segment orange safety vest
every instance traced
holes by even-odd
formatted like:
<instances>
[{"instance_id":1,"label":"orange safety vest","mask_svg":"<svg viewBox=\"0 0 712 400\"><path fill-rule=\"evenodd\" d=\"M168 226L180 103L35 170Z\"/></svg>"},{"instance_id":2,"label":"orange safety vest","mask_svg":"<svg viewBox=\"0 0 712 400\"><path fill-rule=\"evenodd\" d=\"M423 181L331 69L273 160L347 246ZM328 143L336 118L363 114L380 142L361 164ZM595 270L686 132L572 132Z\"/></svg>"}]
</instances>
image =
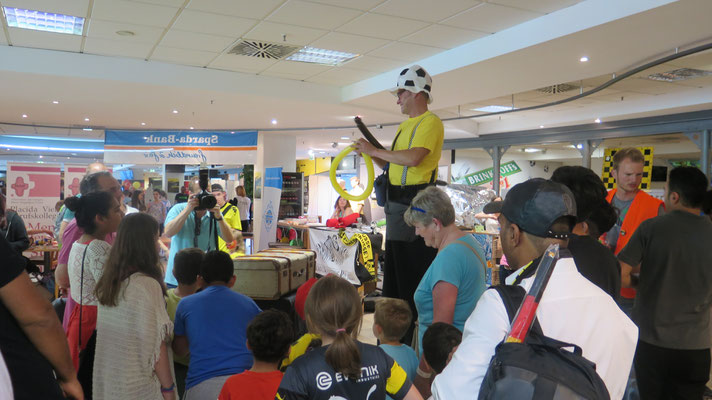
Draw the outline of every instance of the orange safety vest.
<instances>
[{"instance_id":1,"label":"orange safety vest","mask_svg":"<svg viewBox=\"0 0 712 400\"><path fill-rule=\"evenodd\" d=\"M643 221L657 216L659 207L664 204L662 201L640 190L639 190L629 208L623 221L614 253L616 255L623 249L630 239L634 232ZM621 288L621 296L630 299L634 298L636 293L635 289L631 288ZM607 201L611 204L617 189L614 189L608 192Z\"/></svg>"}]
</instances>

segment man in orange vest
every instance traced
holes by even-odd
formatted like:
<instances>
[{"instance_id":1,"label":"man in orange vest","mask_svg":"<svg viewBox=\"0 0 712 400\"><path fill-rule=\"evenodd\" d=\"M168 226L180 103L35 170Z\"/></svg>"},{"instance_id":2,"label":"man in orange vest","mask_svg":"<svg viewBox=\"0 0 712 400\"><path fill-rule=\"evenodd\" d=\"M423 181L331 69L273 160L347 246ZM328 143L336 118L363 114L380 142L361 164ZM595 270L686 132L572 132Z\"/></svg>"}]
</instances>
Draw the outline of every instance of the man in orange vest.
<instances>
[{"instance_id":1,"label":"man in orange vest","mask_svg":"<svg viewBox=\"0 0 712 400\"><path fill-rule=\"evenodd\" d=\"M617 188L608 192L607 201L619 210L619 217L616 223L604 236L604 240L607 246L617 255L626 245L639 225L645 220L658 216L664 212L664 203L639 189L643 174L644 164L644 157L640 150L633 148L624 148L617 151L613 156L612 175L616 181ZM622 288L620 303L622 310L629 314L632 309L635 290L631 288Z\"/></svg>"}]
</instances>

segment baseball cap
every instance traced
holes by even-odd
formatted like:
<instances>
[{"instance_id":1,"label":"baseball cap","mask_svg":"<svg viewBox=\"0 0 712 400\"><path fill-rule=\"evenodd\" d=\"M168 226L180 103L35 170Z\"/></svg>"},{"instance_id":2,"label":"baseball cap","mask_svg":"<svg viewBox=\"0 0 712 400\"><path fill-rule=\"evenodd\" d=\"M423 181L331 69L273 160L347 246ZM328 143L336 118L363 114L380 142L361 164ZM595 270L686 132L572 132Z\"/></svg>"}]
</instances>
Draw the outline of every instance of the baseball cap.
<instances>
[{"instance_id":1,"label":"baseball cap","mask_svg":"<svg viewBox=\"0 0 712 400\"><path fill-rule=\"evenodd\" d=\"M535 178L516 185L509 190L504 201L489 202L484 208L484 213L501 213L512 223L518 225L520 229L538 237L567 238L576 221L576 206L573 194L566 186L552 181L539 178ZM561 217L568 217L570 223L567 232L553 232L551 228L552 224Z\"/></svg>"},{"instance_id":2,"label":"baseball cap","mask_svg":"<svg viewBox=\"0 0 712 400\"><path fill-rule=\"evenodd\" d=\"M418 65L414 65L410 67L403 69L399 75L396 87L389 89L391 93L397 96L397 91L403 89L415 93L426 92L428 95L428 104L432 103L433 99L431 93L432 79L425 69Z\"/></svg>"},{"instance_id":3,"label":"baseball cap","mask_svg":"<svg viewBox=\"0 0 712 400\"><path fill-rule=\"evenodd\" d=\"M222 185L218 184L212 184L211 186L211 190L212 192L219 191L224 191Z\"/></svg>"}]
</instances>

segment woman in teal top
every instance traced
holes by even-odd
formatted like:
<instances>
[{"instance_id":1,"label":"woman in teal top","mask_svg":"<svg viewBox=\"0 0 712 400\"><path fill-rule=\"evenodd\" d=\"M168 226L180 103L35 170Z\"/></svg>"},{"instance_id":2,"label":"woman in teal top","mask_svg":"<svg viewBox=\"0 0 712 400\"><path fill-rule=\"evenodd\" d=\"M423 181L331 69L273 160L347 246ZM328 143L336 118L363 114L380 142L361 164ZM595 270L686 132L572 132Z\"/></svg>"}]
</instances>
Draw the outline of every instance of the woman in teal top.
<instances>
[{"instance_id":1,"label":"woman in teal top","mask_svg":"<svg viewBox=\"0 0 712 400\"><path fill-rule=\"evenodd\" d=\"M462 332L467 319L474 309L479 298L486 288L485 281L486 264L483 249L473 236L462 231L454 224L455 218L454 209L448 196L437 187L431 186L421 191L412 201L404 216L406 223L415 227L416 233L423 238L426 245L438 249L438 253L423 277L414 295L414 300L418 314L418 344L421 360L418 373L419 377L429 378L430 371L422 359L422 338L425 331L433 322L442 322L452 324ZM430 380L425 378L422 383L429 389L429 384L424 384Z\"/></svg>"}]
</instances>

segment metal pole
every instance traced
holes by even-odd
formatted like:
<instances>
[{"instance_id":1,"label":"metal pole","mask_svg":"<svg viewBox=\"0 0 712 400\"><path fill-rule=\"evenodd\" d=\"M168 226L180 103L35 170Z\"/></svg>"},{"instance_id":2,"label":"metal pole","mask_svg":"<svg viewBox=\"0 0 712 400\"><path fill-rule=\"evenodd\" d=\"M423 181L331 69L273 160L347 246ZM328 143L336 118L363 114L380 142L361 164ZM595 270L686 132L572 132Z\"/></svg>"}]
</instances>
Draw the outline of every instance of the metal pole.
<instances>
[{"instance_id":1,"label":"metal pole","mask_svg":"<svg viewBox=\"0 0 712 400\"><path fill-rule=\"evenodd\" d=\"M497 196L501 195L500 194L500 163L501 159L500 148L499 146L494 146L492 155L493 161L493 188Z\"/></svg>"},{"instance_id":2,"label":"metal pole","mask_svg":"<svg viewBox=\"0 0 712 400\"><path fill-rule=\"evenodd\" d=\"M589 169L591 168L591 154L592 156L591 142L590 140L586 140L581 144L583 145L582 154L583 155L582 166Z\"/></svg>"},{"instance_id":3,"label":"metal pole","mask_svg":"<svg viewBox=\"0 0 712 400\"><path fill-rule=\"evenodd\" d=\"M702 171L706 174L709 179L712 173L710 170L709 154L710 146L710 130L704 130L702 133L701 158L700 164Z\"/></svg>"}]
</instances>

